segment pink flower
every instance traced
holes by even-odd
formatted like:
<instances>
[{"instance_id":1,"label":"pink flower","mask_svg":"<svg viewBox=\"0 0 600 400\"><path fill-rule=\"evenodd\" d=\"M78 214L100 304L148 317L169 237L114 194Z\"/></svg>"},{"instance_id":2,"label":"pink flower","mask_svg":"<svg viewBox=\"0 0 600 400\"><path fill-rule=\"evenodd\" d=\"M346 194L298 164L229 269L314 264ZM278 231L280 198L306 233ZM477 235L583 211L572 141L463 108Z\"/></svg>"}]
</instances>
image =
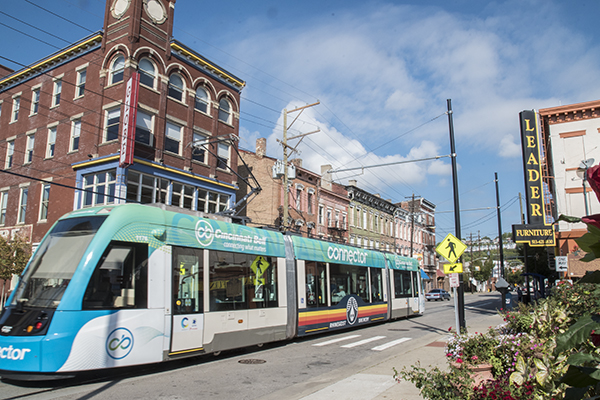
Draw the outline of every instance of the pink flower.
<instances>
[{"instance_id":1,"label":"pink flower","mask_svg":"<svg viewBox=\"0 0 600 400\"><path fill-rule=\"evenodd\" d=\"M600 165L597 165L587 169L587 178L588 182L595 193L598 199L600 199Z\"/></svg>"},{"instance_id":2,"label":"pink flower","mask_svg":"<svg viewBox=\"0 0 600 400\"><path fill-rule=\"evenodd\" d=\"M462 363L464 361L460 358L459 358L455 361L458 363Z\"/></svg>"},{"instance_id":3,"label":"pink flower","mask_svg":"<svg viewBox=\"0 0 600 400\"><path fill-rule=\"evenodd\" d=\"M591 215L582 217L582 222L586 223L586 224L594 226L600 229L600 214L594 214L596 215Z\"/></svg>"},{"instance_id":4,"label":"pink flower","mask_svg":"<svg viewBox=\"0 0 600 400\"><path fill-rule=\"evenodd\" d=\"M478 358L476 355L475 355L470 358L474 361L479 359Z\"/></svg>"}]
</instances>

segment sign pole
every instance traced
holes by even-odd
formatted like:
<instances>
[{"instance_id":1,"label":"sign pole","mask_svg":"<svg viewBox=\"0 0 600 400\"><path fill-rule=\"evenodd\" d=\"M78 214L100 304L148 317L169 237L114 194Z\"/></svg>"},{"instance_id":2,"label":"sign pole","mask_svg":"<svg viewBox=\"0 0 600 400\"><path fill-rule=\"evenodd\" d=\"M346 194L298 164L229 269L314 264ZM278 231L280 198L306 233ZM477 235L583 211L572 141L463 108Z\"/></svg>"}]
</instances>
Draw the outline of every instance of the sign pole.
<instances>
[{"instance_id":1,"label":"sign pole","mask_svg":"<svg viewBox=\"0 0 600 400\"><path fill-rule=\"evenodd\" d=\"M454 202L455 226L455 235L460 241L461 235L460 212L457 172L457 167L454 135L453 118L453 113L451 103L451 99L447 99L447 102L450 140L452 167ZM456 297L458 301L457 307L458 319L457 332L460 333L464 330L466 331L466 323L464 313L464 294L463 275L462 272L459 276L459 285Z\"/></svg>"}]
</instances>

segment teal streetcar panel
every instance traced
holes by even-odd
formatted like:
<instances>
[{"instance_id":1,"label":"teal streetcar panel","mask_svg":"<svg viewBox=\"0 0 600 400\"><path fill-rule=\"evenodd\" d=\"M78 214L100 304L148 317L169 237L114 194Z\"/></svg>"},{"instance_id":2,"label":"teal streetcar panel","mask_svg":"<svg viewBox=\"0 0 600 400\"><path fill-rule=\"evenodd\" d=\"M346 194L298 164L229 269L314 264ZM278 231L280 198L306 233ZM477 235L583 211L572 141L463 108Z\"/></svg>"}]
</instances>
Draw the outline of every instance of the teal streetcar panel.
<instances>
[{"instance_id":1,"label":"teal streetcar panel","mask_svg":"<svg viewBox=\"0 0 600 400\"><path fill-rule=\"evenodd\" d=\"M243 226L210 219L196 217L184 214L165 212L167 229L166 234L166 243L174 245L192 247L199 247L208 249L277 257L285 257L285 247L282 234L276 232Z\"/></svg>"},{"instance_id":2,"label":"teal streetcar panel","mask_svg":"<svg viewBox=\"0 0 600 400\"><path fill-rule=\"evenodd\" d=\"M304 238L302 237L292 236L292 240L296 259L353 265L380 268L385 268L385 259L382 253L370 250L343 245L335 243Z\"/></svg>"},{"instance_id":3,"label":"teal streetcar panel","mask_svg":"<svg viewBox=\"0 0 600 400\"><path fill-rule=\"evenodd\" d=\"M417 259L410 257L402 256L390 253L386 253L385 257L388 262L389 267L396 270L419 271L419 264Z\"/></svg>"}]
</instances>

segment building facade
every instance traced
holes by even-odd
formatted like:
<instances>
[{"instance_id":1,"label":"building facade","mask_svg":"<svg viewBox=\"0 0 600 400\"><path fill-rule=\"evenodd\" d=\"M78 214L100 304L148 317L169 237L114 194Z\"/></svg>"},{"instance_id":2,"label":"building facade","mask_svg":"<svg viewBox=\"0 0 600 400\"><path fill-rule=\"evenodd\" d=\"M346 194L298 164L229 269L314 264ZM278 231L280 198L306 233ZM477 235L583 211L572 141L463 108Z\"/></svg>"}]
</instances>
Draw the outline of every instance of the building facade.
<instances>
[{"instance_id":1,"label":"building facade","mask_svg":"<svg viewBox=\"0 0 600 400\"><path fill-rule=\"evenodd\" d=\"M560 215L580 217L600 213L600 203L589 185L583 180L586 168L597 165L600 161L600 100L549 108L539 110L541 133L545 149L544 159L547 166L549 179L547 202L551 205L553 219L556 221ZM586 224L580 223L568 223L561 220L556 226L557 245L555 249L555 256L568 256L568 278L577 278L583 276L587 270L600 269L600 264L598 260L587 263L579 261L584 255L579 249L575 240L587 232Z\"/></svg>"},{"instance_id":2,"label":"building facade","mask_svg":"<svg viewBox=\"0 0 600 400\"><path fill-rule=\"evenodd\" d=\"M0 79L0 162L4 168L0 190L0 234L11 235L18 231L27 233L35 245L60 216L72 210L86 207L127 202L160 203L206 213L229 212L236 202L237 178L237 147L240 94L245 83L172 37L175 2L166 0L107 0L103 29L19 71L0 70L4 75Z\"/></svg>"}]
</instances>

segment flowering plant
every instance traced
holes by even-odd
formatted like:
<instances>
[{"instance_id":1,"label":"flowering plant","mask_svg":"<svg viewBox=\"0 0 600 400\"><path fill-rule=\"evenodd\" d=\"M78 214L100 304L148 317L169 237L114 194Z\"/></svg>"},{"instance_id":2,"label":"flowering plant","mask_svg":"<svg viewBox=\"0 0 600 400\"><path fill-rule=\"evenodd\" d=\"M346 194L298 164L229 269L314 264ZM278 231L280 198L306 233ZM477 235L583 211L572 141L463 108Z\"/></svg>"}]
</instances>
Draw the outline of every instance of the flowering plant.
<instances>
[{"instance_id":1,"label":"flowering plant","mask_svg":"<svg viewBox=\"0 0 600 400\"><path fill-rule=\"evenodd\" d=\"M449 361L459 364L466 364L475 365L485 363L491 363L495 353L494 349L498 346L499 340L494 329L490 329L487 334L475 332L475 335L455 334L448 340L445 350L446 356Z\"/></svg>"}]
</instances>

